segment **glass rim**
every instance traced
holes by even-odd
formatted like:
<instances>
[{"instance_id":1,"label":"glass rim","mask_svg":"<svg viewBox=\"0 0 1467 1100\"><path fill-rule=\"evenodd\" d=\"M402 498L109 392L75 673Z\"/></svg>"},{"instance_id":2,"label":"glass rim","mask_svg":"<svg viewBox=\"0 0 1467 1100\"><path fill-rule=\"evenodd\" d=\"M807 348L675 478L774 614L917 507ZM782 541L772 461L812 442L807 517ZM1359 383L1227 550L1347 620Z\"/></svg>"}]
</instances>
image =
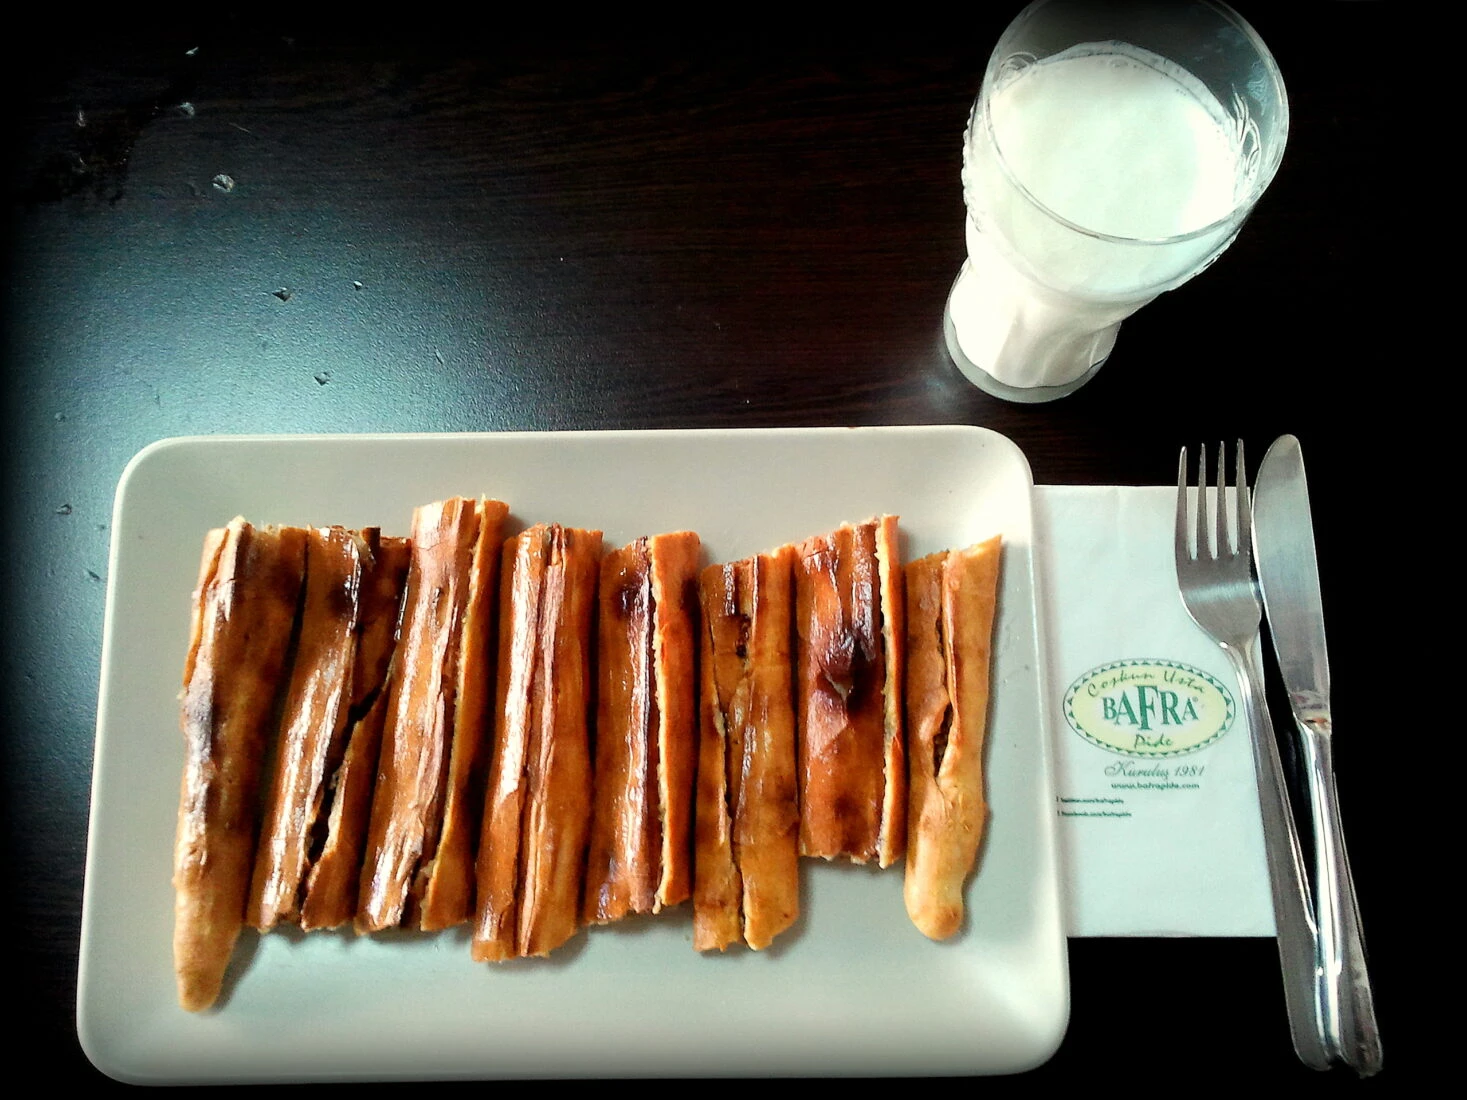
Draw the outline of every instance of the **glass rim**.
<instances>
[{"instance_id":1,"label":"glass rim","mask_svg":"<svg viewBox=\"0 0 1467 1100\"><path fill-rule=\"evenodd\" d=\"M1063 216L1041 200L1013 173L992 125L989 90L998 67L1012 54L1000 56L1002 37L990 57L970 128L978 123L980 114L998 165L1005 177L1028 203L1051 219L1076 232L1097 240L1126 245L1168 245L1206 237L1230 226L1240 226L1274 177L1281 163L1289 132L1290 112L1286 88L1276 60L1261 37L1243 17L1228 5L1214 0L1193 0L1194 5L1211 9L1240 32L1257 54L1278 93L1279 115L1275 128L1277 135L1274 152L1262 166L1251 187L1224 215L1197 229L1164 237L1135 237L1111 234L1088 227ZM1004 38L1014 26L1030 17L1039 8L1048 4L1051 0L1034 0L1005 29Z\"/></svg>"}]
</instances>

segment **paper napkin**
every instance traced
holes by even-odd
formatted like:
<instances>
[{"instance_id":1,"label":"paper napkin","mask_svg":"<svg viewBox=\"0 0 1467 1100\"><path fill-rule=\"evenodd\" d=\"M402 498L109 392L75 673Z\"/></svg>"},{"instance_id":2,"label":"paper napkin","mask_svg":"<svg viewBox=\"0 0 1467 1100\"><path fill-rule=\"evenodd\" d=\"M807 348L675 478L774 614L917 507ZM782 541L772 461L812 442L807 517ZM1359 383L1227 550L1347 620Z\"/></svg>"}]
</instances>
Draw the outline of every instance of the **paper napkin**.
<instances>
[{"instance_id":1,"label":"paper napkin","mask_svg":"<svg viewBox=\"0 0 1467 1100\"><path fill-rule=\"evenodd\" d=\"M1067 884L1068 930L1074 936L1272 936L1274 929L1251 747L1234 674L1224 652L1193 623L1179 600L1173 557L1175 488L1146 487L1039 486L1035 494L1035 545L1044 593L1054 724L1058 829Z\"/></svg>"}]
</instances>

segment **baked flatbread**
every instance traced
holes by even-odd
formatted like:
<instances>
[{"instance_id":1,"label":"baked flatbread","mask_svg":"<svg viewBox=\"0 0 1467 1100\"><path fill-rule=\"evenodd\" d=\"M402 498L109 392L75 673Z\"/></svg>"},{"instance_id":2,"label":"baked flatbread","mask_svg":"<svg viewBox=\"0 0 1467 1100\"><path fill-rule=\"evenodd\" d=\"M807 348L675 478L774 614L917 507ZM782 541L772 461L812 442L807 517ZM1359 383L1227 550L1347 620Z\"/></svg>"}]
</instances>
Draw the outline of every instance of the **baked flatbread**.
<instances>
[{"instance_id":1,"label":"baked flatbread","mask_svg":"<svg viewBox=\"0 0 1467 1100\"><path fill-rule=\"evenodd\" d=\"M191 637L184 670L181 717L185 754L174 862L175 910L174 955L180 1005L190 1011L201 1011L215 1002L244 919L254 865L262 763L276 736L275 711L283 686L304 569L306 531L299 528L257 528L240 518L207 536L193 606Z\"/></svg>"},{"instance_id":2,"label":"baked flatbread","mask_svg":"<svg viewBox=\"0 0 1467 1100\"><path fill-rule=\"evenodd\" d=\"M592 768L588 715L592 689L592 630L601 548L601 533L540 524L505 542L502 566L496 711L499 723L490 770L477 865L478 897L471 953L477 961L499 961L514 957L546 955L578 931L592 795Z\"/></svg>"},{"instance_id":3,"label":"baked flatbread","mask_svg":"<svg viewBox=\"0 0 1467 1100\"><path fill-rule=\"evenodd\" d=\"M601 563L598 624L596 750L594 809L587 861L584 920L603 924L633 913L655 913L689 898L692 881L691 840L693 782L697 753L696 580L700 541L694 532L679 532L640 539L607 555Z\"/></svg>"},{"instance_id":4,"label":"baked flatbread","mask_svg":"<svg viewBox=\"0 0 1467 1100\"><path fill-rule=\"evenodd\" d=\"M354 665L364 544L356 533L338 527L310 529L307 534L304 589L294 658L255 861L253 881L246 916L247 923L264 932L279 922L298 922L300 890L308 867L312 837L326 799L327 787L345 749L348 726L352 669Z\"/></svg>"},{"instance_id":5,"label":"baked flatbread","mask_svg":"<svg viewBox=\"0 0 1467 1100\"><path fill-rule=\"evenodd\" d=\"M788 545L770 553L704 570L699 578L702 604L699 743L695 829L694 948L719 951L741 940L753 949L763 949L794 922L799 912L798 859L799 817L791 654L794 548Z\"/></svg>"},{"instance_id":6,"label":"baked flatbread","mask_svg":"<svg viewBox=\"0 0 1467 1100\"><path fill-rule=\"evenodd\" d=\"M499 551L507 508L502 502L455 498L416 508L412 524L411 553L396 670L392 678L361 879L356 927L362 933L402 926L431 930L466 921L472 910L473 890L471 836L478 809L471 778L485 748L484 709L477 685L488 679L485 602L480 594Z\"/></svg>"},{"instance_id":7,"label":"baked flatbread","mask_svg":"<svg viewBox=\"0 0 1467 1100\"><path fill-rule=\"evenodd\" d=\"M1001 558L1001 540L997 536L967 549L931 555L907 565L907 705L910 770L909 823L904 893L907 912L918 929L932 939L945 939L960 929L964 914L963 888L981 848L987 817L983 761L990 691L992 645Z\"/></svg>"},{"instance_id":8,"label":"baked flatbread","mask_svg":"<svg viewBox=\"0 0 1467 1100\"><path fill-rule=\"evenodd\" d=\"M901 709L903 597L897 545L897 517L885 516L809 539L800 544L796 569L796 670L802 855L890 866L903 853L905 838L906 772Z\"/></svg>"},{"instance_id":9,"label":"baked flatbread","mask_svg":"<svg viewBox=\"0 0 1467 1100\"><path fill-rule=\"evenodd\" d=\"M357 910L361 864L388 700L387 684L392 655L396 646L410 550L407 538L381 537L376 528L361 531L362 567L346 746L325 793L325 837L307 875L299 922L304 930L335 928L352 920Z\"/></svg>"}]
</instances>

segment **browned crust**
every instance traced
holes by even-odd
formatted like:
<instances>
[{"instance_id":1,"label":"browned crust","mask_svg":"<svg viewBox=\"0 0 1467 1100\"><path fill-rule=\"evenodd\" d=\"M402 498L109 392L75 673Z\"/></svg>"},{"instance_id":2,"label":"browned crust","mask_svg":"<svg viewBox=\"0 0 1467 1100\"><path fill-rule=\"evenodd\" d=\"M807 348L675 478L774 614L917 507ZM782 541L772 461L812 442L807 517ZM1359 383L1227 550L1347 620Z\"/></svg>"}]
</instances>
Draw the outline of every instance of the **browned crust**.
<instances>
[{"instance_id":1,"label":"browned crust","mask_svg":"<svg viewBox=\"0 0 1467 1100\"><path fill-rule=\"evenodd\" d=\"M301 928L308 930L337 927L353 919L357 905L361 863L388 699L387 682L391 658L397 641L410 550L407 538L381 537L376 528L362 531L362 572L354 666L352 675L350 725L346 748L327 791L330 800L324 843L307 876L300 917Z\"/></svg>"},{"instance_id":2,"label":"browned crust","mask_svg":"<svg viewBox=\"0 0 1467 1100\"><path fill-rule=\"evenodd\" d=\"M633 913L651 912L659 869L660 821L657 789L659 702L655 686L652 565L646 538L609 552L602 561L598 599L597 698L595 741L594 805L588 852L583 918L588 922L607 923Z\"/></svg>"},{"instance_id":3,"label":"browned crust","mask_svg":"<svg viewBox=\"0 0 1467 1100\"><path fill-rule=\"evenodd\" d=\"M539 621L548 555L548 530L536 527L504 542L502 557L496 707L497 722L477 865L477 912L471 954L478 961L508 959L516 953L516 926L521 826L527 794L525 779L534 729L532 706L541 630Z\"/></svg>"},{"instance_id":4,"label":"browned crust","mask_svg":"<svg viewBox=\"0 0 1467 1100\"><path fill-rule=\"evenodd\" d=\"M466 729L467 747L457 735L458 687L464 622L472 588L474 557L481 533L482 508L477 502L455 498L415 509L412 527L412 545L396 674L392 679L362 871L356 927L360 933L419 923L422 897L433 875L454 775L453 751L472 753L472 738L482 738L482 730Z\"/></svg>"},{"instance_id":5,"label":"browned crust","mask_svg":"<svg viewBox=\"0 0 1467 1100\"><path fill-rule=\"evenodd\" d=\"M691 892L690 811L696 756L695 601L690 605L686 590L695 583L699 538L690 531L640 539L610 553L602 560L599 590L595 794L587 862L584 920L603 924L633 913L654 913L686 899Z\"/></svg>"},{"instance_id":6,"label":"browned crust","mask_svg":"<svg viewBox=\"0 0 1467 1100\"><path fill-rule=\"evenodd\" d=\"M697 573L702 544L695 533L686 531L656 536L651 540L652 582L655 613L654 657L659 715L657 776L661 823L660 873L654 898L654 912L687 900L692 895L692 842L693 797L697 752Z\"/></svg>"},{"instance_id":7,"label":"browned crust","mask_svg":"<svg viewBox=\"0 0 1467 1100\"><path fill-rule=\"evenodd\" d=\"M748 685L743 684L746 652L739 653L741 635L746 647L750 624L740 613L740 592L751 588L753 559L737 563L711 566L702 572L699 583L702 612L699 665L699 742L695 797L694 840L694 948L700 951L723 950L742 939L742 883L734 854L733 836L738 769L729 762L742 760L743 715L747 710Z\"/></svg>"},{"instance_id":8,"label":"browned crust","mask_svg":"<svg viewBox=\"0 0 1467 1100\"><path fill-rule=\"evenodd\" d=\"M263 931L282 921L297 922L301 884L306 873L311 841L325 797L325 789L344 751L359 608L361 560L357 538L342 527L310 529L307 533L304 588L296 647L257 851L245 922Z\"/></svg>"},{"instance_id":9,"label":"browned crust","mask_svg":"<svg viewBox=\"0 0 1467 1100\"><path fill-rule=\"evenodd\" d=\"M961 926L964 915L963 887L977 860L987 819L983 764L990 686L992 642L1001 558L1001 539L997 536L965 550L932 555L907 565L908 638L907 703L910 767L909 826L904 893L908 914L918 929L933 940L951 937Z\"/></svg>"},{"instance_id":10,"label":"browned crust","mask_svg":"<svg viewBox=\"0 0 1467 1100\"><path fill-rule=\"evenodd\" d=\"M900 556L898 518L887 514L877 521L876 541L885 673L883 721L884 798L877 844L877 858L880 868L889 867L904 855L907 829L907 774L905 716L903 702L906 660L905 653L905 585Z\"/></svg>"},{"instance_id":11,"label":"browned crust","mask_svg":"<svg viewBox=\"0 0 1467 1100\"><path fill-rule=\"evenodd\" d=\"M492 745L491 705L498 605L498 571L508 507L503 502L484 500L477 505L478 526L462 620L455 684L455 709L442 834L435 857L424 873L418 927L429 932L462 924L473 916L475 883L474 860L483 811L483 792Z\"/></svg>"},{"instance_id":12,"label":"browned crust","mask_svg":"<svg viewBox=\"0 0 1467 1100\"><path fill-rule=\"evenodd\" d=\"M252 876L259 811L261 762L275 734L274 717L293 631L304 564L305 532L301 528L258 529L238 518L225 529L206 536L193 614L182 696L181 721L185 750L174 864L175 908L174 955L180 1005L191 1012L206 1009L216 1000L243 921Z\"/></svg>"},{"instance_id":13,"label":"browned crust","mask_svg":"<svg viewBox=\"0 0 1467 1100\"><path fill-rule=\"evenodd\" d=\"M900 810L904 784L899 687L888 683L895 631L901 628L901 604L884 599L894 590L887 561L895 561L896 517L884 517L808 539L800 546L796 572L796 668L802 855L890 864L902 850Z\"/></svg>"},{"instance_id":14,"label":"browned crust","mask_svg":"<svg viewBox=\"0 0 1467 1100\"><path fill-rule=\"evenodd\" d=\"M767 946L798 917L798 807L790 642L795 550L787 546L769 554L704 570L699 580L703 608L699 751L695 826L694 945L698 950L722 949L739 939L756 950Z\"/></svg>"},{"instance_id":15,"label":"browned crust","mask_svg":"<svg viewBox=\"0 0 1467 1100\"><path fill-rule=\"evenodd\" d=\"M477 868L479 896L471 953L479 962L547 954L577 932L590 818L592 775L588 721L592 673L590 636L594 615L602 533L539 524L505 543L501 590L497 703L499 727L490 768Z\"/></svg>"}]
</instances>

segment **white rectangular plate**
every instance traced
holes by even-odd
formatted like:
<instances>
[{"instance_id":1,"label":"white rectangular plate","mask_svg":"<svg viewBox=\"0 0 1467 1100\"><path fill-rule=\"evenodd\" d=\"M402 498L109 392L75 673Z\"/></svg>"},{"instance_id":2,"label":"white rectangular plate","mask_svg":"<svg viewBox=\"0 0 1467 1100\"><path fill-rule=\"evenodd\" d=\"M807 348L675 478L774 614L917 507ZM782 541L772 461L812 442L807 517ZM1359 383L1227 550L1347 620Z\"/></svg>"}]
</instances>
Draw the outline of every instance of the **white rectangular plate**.
<instances>
[{"instance_id":1,"label":"white rectangular plate","mask_svg":"<svg viewBox=\"0 0 1467 1100\"><path fill-rule=\"evenodd\" d=\"M1022 453L1005 437L974 427L167 439L142 451L123 474L116 497L101 676L78 993L78 1035L91 1060L107 1074L132 1082L254 1081L631 1075L944 1074L1017 1072L1043 1062L1060 1042L1068 1017L1068 980L1056 861L1048 711L1032 542L1030 471ZM957 937L940 945L922 938L904 915L901 872L804 861L799 922L766 951L704 956L693 951L689 907L584 932L548 959L479 966L469 959L466 931L357 938L348 933L242 935L219 1006L196 1016L178 1008L173 973L171 859L182 755L176 704L203 535L239 513L257 523L368 526L406 535L413 506L457 494L507 500L515 525L546 521L604 530L608 547L674 528L700 532L708 562L731 560L882 512L900 515L905 560L1002 533L1005 545L989 754L991 820L980 872L968 887L969 922Z\"/></svg>"}]
</instances>

